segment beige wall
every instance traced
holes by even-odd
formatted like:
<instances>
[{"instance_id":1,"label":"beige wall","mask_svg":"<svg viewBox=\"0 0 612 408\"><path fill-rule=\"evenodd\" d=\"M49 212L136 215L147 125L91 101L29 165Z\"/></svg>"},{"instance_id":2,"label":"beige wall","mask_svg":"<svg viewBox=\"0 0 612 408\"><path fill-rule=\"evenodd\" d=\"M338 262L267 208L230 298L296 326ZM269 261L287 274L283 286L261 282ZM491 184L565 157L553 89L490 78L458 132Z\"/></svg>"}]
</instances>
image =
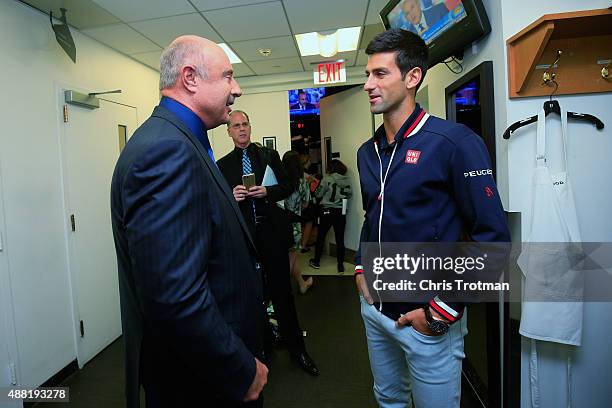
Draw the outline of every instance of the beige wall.
<instances>
[{"instance_id":1,"label":"beige wall","mask_svg":"<svg viewBox=\"0 0 612 408\"><path fill-rule=\"evenodd\" d=\"M245 111L249 115L252 126L252 141L261 143L263 137L270 136L276 136L277 150L281 157L287 151L291 149L289 117L289 112L288 95L286 91L279 91L277 92L250 94L244 95L238 98L232 108ZM233 143L227 132L227 126L223 125L209 132L209 135L216 159L219 159L231 151L234 147Z\"/></svg>"}]
</instances>

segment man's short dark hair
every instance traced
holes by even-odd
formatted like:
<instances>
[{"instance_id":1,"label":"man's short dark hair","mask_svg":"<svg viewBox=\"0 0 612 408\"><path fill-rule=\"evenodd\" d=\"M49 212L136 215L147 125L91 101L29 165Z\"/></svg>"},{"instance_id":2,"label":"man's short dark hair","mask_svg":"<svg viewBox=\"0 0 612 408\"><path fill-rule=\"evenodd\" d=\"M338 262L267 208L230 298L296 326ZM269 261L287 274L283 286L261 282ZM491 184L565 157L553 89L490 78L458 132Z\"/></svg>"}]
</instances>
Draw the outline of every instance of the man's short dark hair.
<instances>
[{"instance_id":1,"label":"man's short dark hair","mask_svg":"<svg viewBox=\"0 0 612 408\"><path fill-rule=\"evenodd\" d=\"M420 68L422 72L421 82L416 86L417 91L425 77L428 66L428 48L424 41L416 34L406 30L395 28L381 33L371 40L366 49L366 54L369 55L386 52L396 52L396 64L400 70L403 79L410 70L416 67Z\"/></svg>"}]
</instances>

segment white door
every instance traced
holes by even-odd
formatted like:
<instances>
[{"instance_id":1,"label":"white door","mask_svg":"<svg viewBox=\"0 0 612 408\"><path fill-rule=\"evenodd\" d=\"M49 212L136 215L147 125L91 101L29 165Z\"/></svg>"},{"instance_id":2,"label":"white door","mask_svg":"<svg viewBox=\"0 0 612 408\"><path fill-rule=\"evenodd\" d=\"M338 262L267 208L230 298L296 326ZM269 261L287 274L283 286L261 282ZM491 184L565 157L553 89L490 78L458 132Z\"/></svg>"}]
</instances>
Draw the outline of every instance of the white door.
<instances>
[{"instance_id":1,"label":"white door","mask_svg":"<svg viewBox=\"0 0 612 408\"><path fill-rule=\"evenodd\" d=\"M94 110L68 105L67 122L63 133L62 148L69 261L74 303L76 348L79 367L83 365L121 335L120 311L116 257L112 233L110 211L110 187L113 170L123 144L138 126L136 108L100 100L100 108Z\"/></svg>"}]
</instances>

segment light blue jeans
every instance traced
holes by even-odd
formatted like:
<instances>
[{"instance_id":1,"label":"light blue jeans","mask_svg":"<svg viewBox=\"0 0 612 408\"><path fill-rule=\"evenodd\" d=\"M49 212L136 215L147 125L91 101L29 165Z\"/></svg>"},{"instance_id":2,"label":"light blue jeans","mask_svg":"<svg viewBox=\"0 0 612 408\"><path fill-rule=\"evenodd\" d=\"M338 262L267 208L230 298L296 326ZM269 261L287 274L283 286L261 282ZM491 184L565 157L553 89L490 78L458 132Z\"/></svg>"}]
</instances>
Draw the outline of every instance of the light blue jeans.
<instances>
[{"instance_id":1,"label":"light blue jeans","mask_svg":"<svg viewBox=\"0 0 612 408\"><path fill-rule=\"evenodd\" d=\"M463 338L467 331L467 317L466 313L457 323L453 324L447 333L441 336L431 336L423 335L410 326L397 329L395 322L370 305L360 296L362 317L365 325L370 363L374 380L374 393L377 401L381 408L413 408L412 401L419 408L459 408L461 393L461 374L462 360L465 356Z\"/></svg>"}]
</instances>

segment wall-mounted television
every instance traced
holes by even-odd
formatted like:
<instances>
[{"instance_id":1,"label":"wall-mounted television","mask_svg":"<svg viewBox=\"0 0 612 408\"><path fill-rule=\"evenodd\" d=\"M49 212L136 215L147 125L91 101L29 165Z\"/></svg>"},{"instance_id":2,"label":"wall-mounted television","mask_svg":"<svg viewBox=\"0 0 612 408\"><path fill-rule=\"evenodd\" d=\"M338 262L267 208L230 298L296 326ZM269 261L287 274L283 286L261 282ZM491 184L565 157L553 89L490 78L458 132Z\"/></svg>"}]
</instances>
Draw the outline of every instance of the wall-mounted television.
<instances>
[{"instance_id":1,"label":"wall-mounted television","mask_svg":"<svg viewBox=\"0 0 612 408\"><path fill-rule=\"evenodd\" d=\"M464 49L473 42L483 37L492 30L485 10L481 0L392 0L380 11L380 16L386 29L393 28L401 28L415 33L422 37L429 49L429 63L430 67L452 56L462 56Z\"/></svg>"},{"instance_id":2,"label":"wall-mounted television","mask_svg":"<svg viewBox=\"0 0 612 408\"><path fill-rule=\"evenodd\" d=\"M291 116L312 115L320 115L320 100L325 94L325 90L324 86L319 88L309 88L290 90L288 92L289 107Z\"/></svg>"}]
</instances>

